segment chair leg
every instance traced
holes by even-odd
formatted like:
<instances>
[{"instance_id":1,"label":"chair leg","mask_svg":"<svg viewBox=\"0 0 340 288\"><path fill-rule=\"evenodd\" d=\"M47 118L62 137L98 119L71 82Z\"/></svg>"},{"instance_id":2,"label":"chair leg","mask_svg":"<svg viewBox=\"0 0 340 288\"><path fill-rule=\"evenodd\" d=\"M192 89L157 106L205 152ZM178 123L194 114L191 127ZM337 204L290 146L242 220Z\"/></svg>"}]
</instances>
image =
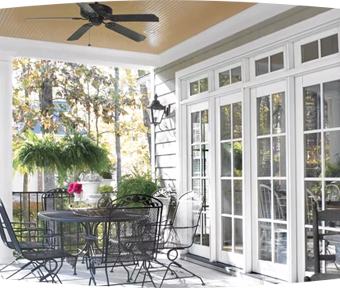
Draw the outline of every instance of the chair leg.
<instances>
[{"instance_id":1,"label":"chair leg","mask_svg":"<svg viewBox=\"0 0 340 288\"><path fill-rule=\"evenodd\" d=\"M310 288L310 277L306 276L305 277L303 280L303 288Z\"/></svg>"}]
</instances>

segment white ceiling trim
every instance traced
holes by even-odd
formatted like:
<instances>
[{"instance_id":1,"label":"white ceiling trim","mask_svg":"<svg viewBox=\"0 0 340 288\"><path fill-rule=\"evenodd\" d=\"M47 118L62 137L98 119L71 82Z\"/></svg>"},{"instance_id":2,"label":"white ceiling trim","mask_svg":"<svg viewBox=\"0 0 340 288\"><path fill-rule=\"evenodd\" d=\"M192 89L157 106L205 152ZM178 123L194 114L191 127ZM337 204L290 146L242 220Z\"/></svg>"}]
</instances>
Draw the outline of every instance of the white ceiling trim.
<instances>
[{"instance_id":1,"label":"white ceiling trim","mask_svg":"<svg viewBox=\"0 0 340 288\"><path fill-rule=\"evenodd\" d=\"M162 66L163 66L188 55L198 50L206 47L212 44L232 35L259 23L295 7L297 6L289 5L267 4L259 3L241 12L204 31L193 37L166 51L160 55L161 59L160 60Z\"/></svg>"},{"instance_id":2,"label":"white ceiling trim","mask_svg":"<svg viewBox=\"0 0 340 288\"><path fill-rule=\"evenodd\" d=\"M70 44L57 43L42 41L4 37L0 37L0 51L8 52L10 51L11 56L41 59L47 59L59 61L82 63L91 65L116 67L148 69L159 66L159 56L152 54L117 50L94 47L82 46Z\"/></svg>"}]
</instances>

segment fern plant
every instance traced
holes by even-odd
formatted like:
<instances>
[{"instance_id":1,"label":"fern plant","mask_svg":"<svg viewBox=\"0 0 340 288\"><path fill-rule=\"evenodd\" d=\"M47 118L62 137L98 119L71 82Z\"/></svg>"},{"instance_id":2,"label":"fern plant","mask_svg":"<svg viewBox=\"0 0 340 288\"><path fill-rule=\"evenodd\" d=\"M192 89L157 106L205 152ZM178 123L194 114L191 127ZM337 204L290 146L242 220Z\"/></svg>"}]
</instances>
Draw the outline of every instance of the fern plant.
<instances>
[{"instance_id":1,"label":"fern plant","mask_svg":"<svg viewBox=\"0 0 340 288\"><path fill-rule=\"evenodd\" d=\"M135 194L152 195L156 190L160 188L159 184L152 179L151 171L144 172L140 172L135 169L132 173L123 175L120 182L118 183L117 190L117 197L120 197L128 195Z\"/></svg>"}]
</instances>

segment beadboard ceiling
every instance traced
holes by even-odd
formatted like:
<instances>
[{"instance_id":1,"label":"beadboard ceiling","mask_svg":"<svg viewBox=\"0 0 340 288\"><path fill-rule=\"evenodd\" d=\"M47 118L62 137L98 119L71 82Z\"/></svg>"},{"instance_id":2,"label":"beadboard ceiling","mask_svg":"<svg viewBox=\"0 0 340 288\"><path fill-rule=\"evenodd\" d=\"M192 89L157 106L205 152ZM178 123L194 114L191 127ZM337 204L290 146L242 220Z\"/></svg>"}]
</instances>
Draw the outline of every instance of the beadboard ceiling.
<instances>
[{"instance_id":1,"label":"beadboard ceiling","mask_svg":"<svg viewBox=\"0 0 340 288\"><path fill-rule=\"evenodd\" d=\"M136 42L108 29L103 25L92 27L81 39L74 41L67 41L68 37L74 33L78 28L88 22L83 20L27 20L27 18L44 17L80 17L80 8L76 3L51 5L34 6L0 9L0 36L67 44L86 46L90 45L94 47L112 49L131 52L139 52L153 54L160 54L170 49L209 28L251 7L257 3L216 1L172 1L152 0L150 1L104 1L100 3L110 6L113 10L113 14L154 14L159 17L159 22L151 22L147 23L141 22L117 22L146 36L145 40L141 42Z\"/></svg>"}]
</instances>

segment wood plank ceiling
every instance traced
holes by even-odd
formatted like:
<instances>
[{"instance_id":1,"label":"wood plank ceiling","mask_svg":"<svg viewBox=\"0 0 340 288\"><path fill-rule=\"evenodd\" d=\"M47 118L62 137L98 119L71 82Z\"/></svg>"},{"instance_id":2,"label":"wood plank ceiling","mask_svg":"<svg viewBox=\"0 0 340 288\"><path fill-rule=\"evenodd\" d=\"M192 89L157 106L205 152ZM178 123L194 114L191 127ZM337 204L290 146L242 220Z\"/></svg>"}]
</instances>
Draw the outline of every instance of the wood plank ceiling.
<instances>
[{"instance_id":1,"label":"wood plank ceiling","mask_svg":"<svg viewBox=\"0 0 340 288\"><path fill-rule=\"evenodd\" d=\"M80 7L74 3L66 4L20 7L16 8L0 9L0 36L19 38L61 43L66 43L85 46L89 44L96 47L155 54L159 54L167 50L228 18L249 8L257 3L214 1L168 1L152 0L150 1L130 1L100 2L111 7L114 14L128 14L151 13L159 16L159 22L152 22L146 23L142 22L118 23L146 36L145 40L141 42L136 42L108 29L103 25L92 27L83 37L75 41L67 41L68 37L74 33L79 27L86 23L86 20L26 20L27 18L42 17L80 17Z\"/></svg>"}]
</instances>

